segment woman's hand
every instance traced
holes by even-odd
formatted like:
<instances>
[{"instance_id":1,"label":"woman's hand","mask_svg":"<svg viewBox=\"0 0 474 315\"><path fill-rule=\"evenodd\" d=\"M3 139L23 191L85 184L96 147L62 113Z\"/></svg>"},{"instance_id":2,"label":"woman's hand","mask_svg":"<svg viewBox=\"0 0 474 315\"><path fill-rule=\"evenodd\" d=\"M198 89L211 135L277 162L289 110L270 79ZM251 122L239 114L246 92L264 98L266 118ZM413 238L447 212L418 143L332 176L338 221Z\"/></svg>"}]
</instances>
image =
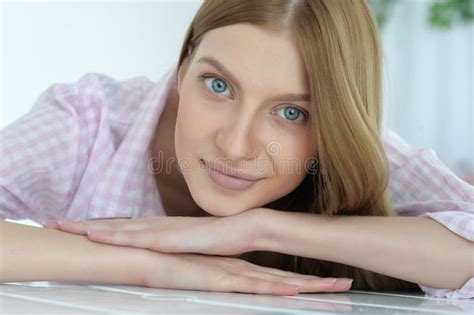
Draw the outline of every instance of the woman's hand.
<instances>
[{"instance_id":1,"label":"woman's hand","mask_svg":"<svg viewBox=\"0 0 474 315\"><path fill-rule=\"evenodd\" d=\"M173 217L165 216L134 219L116 219L94 220L79 222L63 222L49 221L44 223L45 228L52 228L71 233L85 235L92 241L117 245L145 248L164 253L196 253L227 256L236 255L257 250L255 243L261 230L261 222L259 218L260 211L267 210L262 208L256 208L233 216L225 217Z\"/></svg>"},{"instance_id":2,"label":"woman's hand","mask_svg":"<svg viewBox=\"0 0 474 315\"><path fill-rule=\"evenodd\" d=\"M152 259L147 262L143 271L145 275L142 284L147 287L177 289L210 291L227 292L235 292L277 295L293 295L298 294L297 286L300 293L337 292L343 292L349 290L351 285L339 278L323 278L295 273L259 266L238 258L192 254L174 254L152 253Z\"/></svg>"}]
</instances>

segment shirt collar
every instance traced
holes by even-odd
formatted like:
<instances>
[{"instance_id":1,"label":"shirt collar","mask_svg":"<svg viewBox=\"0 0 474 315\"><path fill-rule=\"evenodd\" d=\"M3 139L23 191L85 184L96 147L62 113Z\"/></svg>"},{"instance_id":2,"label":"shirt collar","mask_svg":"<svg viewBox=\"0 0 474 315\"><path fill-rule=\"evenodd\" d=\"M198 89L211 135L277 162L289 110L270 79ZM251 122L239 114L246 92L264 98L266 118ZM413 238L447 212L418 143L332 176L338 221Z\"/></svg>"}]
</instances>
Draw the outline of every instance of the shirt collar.
<instances>
[{"instance_id":1,"label":"shirt collar","mask_svg":"<svg viewBox=\"0 0 474 315\"><path fill-rule=\"evenodd\" d=\"M151 89L141 104L125 137L117 149L104 172L91 201L89 217L134 217L134 214L142 210L137 208L141 203L139 198L147 198L144 188L145 181L153 181L152 187L156 189L154 176L148 167L150 156L149 150L153 135L162 112L171 87L176 81L177 62L163 76L158 83ZM163 207L158 190L157 194L150 194L159 199L157 204L161 205L161 211ZM163 213L158 213L160 209L156 209L157 215Z\"/></svg>"}]
</instances>

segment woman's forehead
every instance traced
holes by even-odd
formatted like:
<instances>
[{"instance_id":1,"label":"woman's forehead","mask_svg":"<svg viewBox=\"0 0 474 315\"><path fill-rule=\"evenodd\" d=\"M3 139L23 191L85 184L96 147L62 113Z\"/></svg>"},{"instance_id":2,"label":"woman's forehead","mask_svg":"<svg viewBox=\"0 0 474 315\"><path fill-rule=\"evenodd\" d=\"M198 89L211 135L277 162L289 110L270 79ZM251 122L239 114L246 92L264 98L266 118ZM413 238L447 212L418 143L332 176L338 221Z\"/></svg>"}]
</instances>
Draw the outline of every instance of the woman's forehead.
<instances>
[{"instance_id":1,"label":"woman's forehead","mask_svg":"<svg viewBox=\"0 0 474 315\"><path fill-rule=\"evenodd\" d=\"M301 91L288 91L296 93L303 93L307 91L307 87L306 68L299 48L288 33L278 33L274 31L269 31L265 28L247 23L240 23L217 28L209 31L202 38L196 52L195 61L205 56L211 56L218 60L232 70L237 74L241 72L255 77L267 75L268 77L284 81L286 85L293 83ZM287 82L290 77L292 82ZM288 87L295 87L292 84Z\"/></svg>"}]
</instances>

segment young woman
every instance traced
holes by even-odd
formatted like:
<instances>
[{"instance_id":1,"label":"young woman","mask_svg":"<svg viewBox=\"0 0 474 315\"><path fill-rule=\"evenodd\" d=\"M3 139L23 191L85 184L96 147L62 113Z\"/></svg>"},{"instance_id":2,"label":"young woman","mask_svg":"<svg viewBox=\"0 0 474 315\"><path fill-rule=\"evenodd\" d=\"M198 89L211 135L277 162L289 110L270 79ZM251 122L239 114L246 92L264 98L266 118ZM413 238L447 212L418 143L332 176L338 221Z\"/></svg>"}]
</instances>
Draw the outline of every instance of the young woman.
<instances>
[{"instance_id":1,"label":"young woman","mask_svg":"<svg viewBox=\"0 0 474 315\"><path fill-rule=\"evenodd\" d=\"M381 124L382 74L380 40L373 15L364 0L272 1L205 1L187 31L178 62L156 84L143 77L120 81L92 72L73 84L54 84L41 95L32 110L2 131L2 158L0 190L0 206L3 218L55 219L85 222L44 222L48 230L2 222L2 281L46 280L125 283L157 287L273 294L294 294L298 292L332 292L353 289L423 291L433 295L457 298L474 297L473 245L474 237L473 188L457 177L439 161L432 150L416 149Z\"/></svg>"}]
</instances>

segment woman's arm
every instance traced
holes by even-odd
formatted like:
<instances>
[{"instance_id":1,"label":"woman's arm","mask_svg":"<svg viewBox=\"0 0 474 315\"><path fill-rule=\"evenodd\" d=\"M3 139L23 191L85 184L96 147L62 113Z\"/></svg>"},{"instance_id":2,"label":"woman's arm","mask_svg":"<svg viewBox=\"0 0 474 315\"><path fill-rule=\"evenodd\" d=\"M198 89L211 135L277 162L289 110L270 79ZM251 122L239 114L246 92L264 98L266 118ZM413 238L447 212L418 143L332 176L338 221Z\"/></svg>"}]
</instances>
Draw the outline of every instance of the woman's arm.
<instances>
[{"instance_id":1,"label":"woman's arm","mask_svg":"<svg viewBox=\"0 0 474 315\"><path fill-rule=\"evenodd\" d=\"M361 268L404 280L439 288L459 288L474 275L474 243L457 235L432 219L420 217L330 216L302 213L285 212L266 209L262 213L261 221L263 230L260 239L256 241L257 249L337 262Z\"/></svg>"},{"instance_id":2,"label":"woman's arm","mask_svg":"<svg viewBox=\"0 0 474 315\"><path fill-rule=\"evenodd\" d=\"M142 266L149 261L151 253L144 249L129 248L91 242L85 236L75 235L51 229L46 229L8 222L0 220L0 282L31 281L55 281L105 283L143 285L143 275L138 266Z\"/></svg>"},{"instance_id":3,"label":"woman's arm","mask_svg":"<svg viewBox=\"0 0 474 315\"><path fill-rule=\"evenodd\" d=\"M125 284L164 288L228 292L238 292L281 295L290 295L297 294L296 285L301 292L334 292L347 291L351 285L344 281L329 281L334 279L326 279L261 267L236 258L196 254L174 254L156 253L148 250L91 242L85 236L71 234L51 229L45 229L2 221L0 225L1 230L0 251L0 282L27 281L35 281L39 280L52 281Z\"/></svg>"}]
</instances>

